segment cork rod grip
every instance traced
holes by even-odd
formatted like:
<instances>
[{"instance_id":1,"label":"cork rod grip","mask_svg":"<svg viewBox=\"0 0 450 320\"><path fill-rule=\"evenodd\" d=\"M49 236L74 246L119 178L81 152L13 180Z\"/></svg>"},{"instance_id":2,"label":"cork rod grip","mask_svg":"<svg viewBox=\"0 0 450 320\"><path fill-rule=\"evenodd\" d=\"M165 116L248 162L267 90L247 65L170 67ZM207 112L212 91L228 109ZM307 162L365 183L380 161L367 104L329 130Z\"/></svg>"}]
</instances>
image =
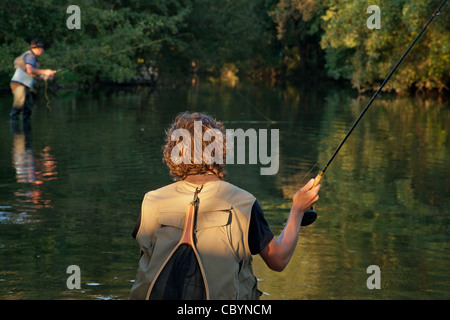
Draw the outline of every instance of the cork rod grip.
<instances>
[{"instance_id":1,"label":"cork rod grip","mask_svg":"<svg viewBox=\"0 0 450 320\"><path fill-rule=\"evenodd\" d=\"M310 188L312 189L316 187L320 182L322 178L323 174L323 172L322 172L318 174L314 180L313 186Z\"/></svg>"}]
</instances>

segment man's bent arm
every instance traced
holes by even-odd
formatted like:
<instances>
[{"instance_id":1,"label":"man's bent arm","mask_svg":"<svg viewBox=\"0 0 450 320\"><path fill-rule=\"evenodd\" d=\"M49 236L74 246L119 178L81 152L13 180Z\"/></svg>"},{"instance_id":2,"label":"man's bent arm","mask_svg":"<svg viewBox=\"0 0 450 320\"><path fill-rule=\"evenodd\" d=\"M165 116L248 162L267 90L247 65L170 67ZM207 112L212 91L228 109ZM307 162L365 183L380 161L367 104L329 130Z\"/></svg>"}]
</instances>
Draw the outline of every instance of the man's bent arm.
<instances>
[{"instance_id":1,"label":"man's bent arm","mask_svg":"<svg viewBox=\"0 0 450 320\"><path fill-rule=\"evenodd\" d=\"M288 220L285 227L277 239L273 238L269 244L264 248L260 254L268 267L275 271L282 271L288 264L295 250L298 240L302 218L305 211L309 209L319 198L318 193L321 185L319 185L312 189L310 189L314 183L314 179L312 179L294 195L293 202Z\"/></svg>"},{"instance_id":2,"label":"man's bent arm","mask_svg":"<svg viewBox=\"0 0 450 320\"><path fill-rule=\"evenodd\" d=\"M41 69L35 68L31 65L30 64L26 64L26 70L29 75L37 75L50 76L54 74L55 72L55 71L48 69Z\"/></svg>"}]
</instances>

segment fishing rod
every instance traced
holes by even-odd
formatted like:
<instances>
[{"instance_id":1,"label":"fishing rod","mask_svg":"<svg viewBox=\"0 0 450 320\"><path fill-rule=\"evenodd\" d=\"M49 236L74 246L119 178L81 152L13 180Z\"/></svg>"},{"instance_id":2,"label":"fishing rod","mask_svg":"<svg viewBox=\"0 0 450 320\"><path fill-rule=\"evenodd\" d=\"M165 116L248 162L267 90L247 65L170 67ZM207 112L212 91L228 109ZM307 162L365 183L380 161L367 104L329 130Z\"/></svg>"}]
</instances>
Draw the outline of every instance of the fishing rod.
<instances>
[{"instance_id":1,"label":"fishing rod","mask_svg":"<svg viewBox=\"0 0 450 320\"><path fill-rule=\"evenodd\" d=\"M355 121L350 129L344 138L341 142L336 149L319 174L315 177L313 185L311 189L317 186L325 172L337 154L353 131L359 122L371 105L374 100L378 97L382 89L396 70L411 49L420 37L425 31L428 26L436 16L440 15L440 10L447 0L443 0L419 32L415 38L406 50L377 90L361 113ZM302 226L309 225L315 221L317 217L317 213L312 209L305 212L302 221Z\"/></svg>"}]
</instances>

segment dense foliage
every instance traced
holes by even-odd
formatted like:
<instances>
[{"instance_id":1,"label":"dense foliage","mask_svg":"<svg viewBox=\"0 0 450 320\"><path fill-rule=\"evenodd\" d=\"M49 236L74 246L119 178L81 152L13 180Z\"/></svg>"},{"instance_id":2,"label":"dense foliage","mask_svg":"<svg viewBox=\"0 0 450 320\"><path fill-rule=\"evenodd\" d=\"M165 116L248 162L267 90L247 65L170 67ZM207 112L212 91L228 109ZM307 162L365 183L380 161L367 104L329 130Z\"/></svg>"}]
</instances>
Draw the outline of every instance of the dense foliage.
<instances>
[{"instance_id":1,"label":"dense foliage","mask_svg":"<svg viewBox=\"0 0 450 320\"><path fill-rule=\"evenodd\" d=\"M31 39L40 38L46 43L46 53L40 58L41 66L66 70L57 79L63 84L74 84L104 82L124 83L139 80L142 70L157 69L160 77L185 77L191 73L212 75L217 78L231 76L276 80L283 78L295 78L326 77L349 80L356 89L363 90L378 86L438 5L439 1L407 0L385 0L369 1L335 0L318 1L310 0L224 0L220 1L204 0L78 0L77 4L81 11L81 29L67 29L66 22L70 15L66 10L70 3L56 0L5 0L0 3L0 84L6 87L13 71L12 60L26 50ZM449 83L450 65L449 4L447 4L412 51L396 75L388 84L388 88L397 90L418 89L446 89ZM370 30L365 24L370 15L365 11L370 4L377 4L381 10L381 28Z\"/></svg>"}]
</instances>

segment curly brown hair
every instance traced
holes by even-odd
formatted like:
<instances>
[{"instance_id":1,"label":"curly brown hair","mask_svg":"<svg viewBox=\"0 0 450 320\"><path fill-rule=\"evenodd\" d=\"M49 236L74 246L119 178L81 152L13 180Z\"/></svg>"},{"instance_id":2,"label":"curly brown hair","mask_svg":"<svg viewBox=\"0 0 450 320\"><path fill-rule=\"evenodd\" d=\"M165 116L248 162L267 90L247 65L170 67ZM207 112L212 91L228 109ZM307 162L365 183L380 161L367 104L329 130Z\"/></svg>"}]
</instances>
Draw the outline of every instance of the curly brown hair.
<instances>
[{"instance_id":1,"label":"curly brown hair","mask_svg":"<svg viewBox=\"0 0 450 320\"><path fill-rule=\"evenodd\" d=\"M204 158L209 156L203 153L204 149L212 142L203 140L205 131L210 129L219 130L223 138L220 142L223 147L222 159L226 158L226 133L225 128L221 122L216 120L211 116L204 113L197 113L184 112L177 115L175 119L166 132L165 144L163 148L163 162L167 165L174 180L184 180L187 176L194 175L213 173L221 179L225 179L226 173L224 168L224 161L215 162ZM184 129L189 132L191 139L190 143L191 149L191 159L190 163L186 163L182 162L178 164L174 163L172 156L172 152L174 148L181 141L172 141L172 135L176 129ZM201 121L202 125L202 137L196 137L202 141L202 164L198 164L194 163L194 144L195 134L194 125L196 121ZM215 149L210 155L212 159L215 155Z\"/></svg>"}]
</instances>

